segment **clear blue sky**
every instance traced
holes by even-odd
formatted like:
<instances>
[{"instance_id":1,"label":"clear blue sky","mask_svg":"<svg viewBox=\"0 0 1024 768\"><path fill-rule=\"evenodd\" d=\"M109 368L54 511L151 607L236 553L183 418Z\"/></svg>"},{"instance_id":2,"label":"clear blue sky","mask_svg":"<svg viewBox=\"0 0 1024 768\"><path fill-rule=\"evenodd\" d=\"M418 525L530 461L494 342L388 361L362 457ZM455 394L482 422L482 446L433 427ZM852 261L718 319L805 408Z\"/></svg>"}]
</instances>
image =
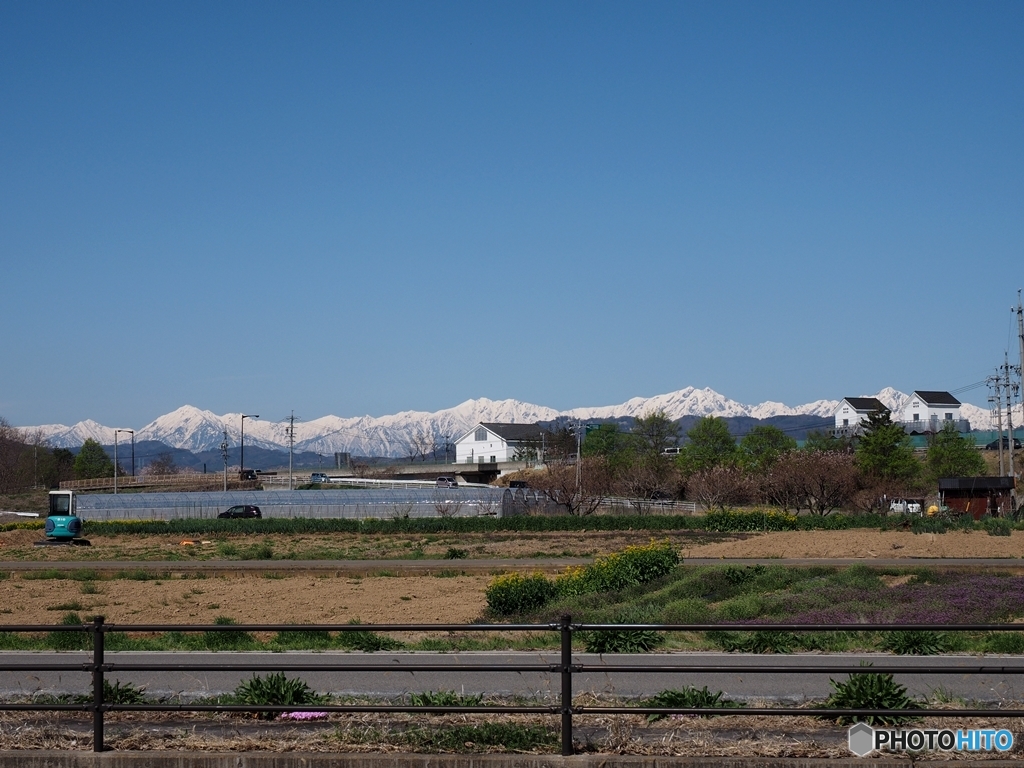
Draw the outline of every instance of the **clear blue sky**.
<instances>
[{"instance_id":1,"label":"clear blue sky","mask_svg":"<svg viewBox=\"0 0 1024 768\"><path fill-rule=\"evenodd\" d=\"M563 409L705 385L741 402L800 402L873 392L884 386L951 390L983 379L1015 345L1010 308L1024 279L1024 3L599 3L210 3L8 2L0 5L0 415L17 425L95 420L135 428L185 403L216 411L255 412L266 418L372 415L449 407L471 397L514 398ZM963 398L984 405L984 388Z\"/></svg>"}]
</instances>

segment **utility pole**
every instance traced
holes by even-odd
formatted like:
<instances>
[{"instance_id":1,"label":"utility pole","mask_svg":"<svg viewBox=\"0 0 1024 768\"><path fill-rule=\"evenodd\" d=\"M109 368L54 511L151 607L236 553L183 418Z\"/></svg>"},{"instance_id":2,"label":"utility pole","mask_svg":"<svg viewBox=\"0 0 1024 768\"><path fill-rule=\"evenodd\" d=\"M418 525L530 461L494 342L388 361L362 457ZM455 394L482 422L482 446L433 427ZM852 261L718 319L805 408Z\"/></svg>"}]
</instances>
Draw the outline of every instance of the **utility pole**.
<instances>
[{"instance_id":1,"label":"utility pole","mask_svg":"<svg viewBox=\"0 0 1024 768\"><path fill-rule=\"evenodd\" d=\"M1010 367L1008 363L1008 353L1004 353L1004 383L1006 391L1007 411L1007 425L1009 436L1008 445L1009 467L1009 477L1015 477L1014 458L1014 431L1012 418L1013 396L1013 391L1010 381Z\"/></svg>"},{"instance_id":2,"label":"utility pole","mask_svg":"<svg viewBox=\"0 0 1024 768\"><path fill-rule=\"evenodd\" d=\"M227 431L226 428L223 432L223 439L220 445L223 461L224 472L223 483L223 490L227 492L227 479L228 457L228 447L229 447L227 435Z\"/></svg>"},{"instance_id":3,"label":"utility pole","mask_svg":"<svg viewBox=\"0 0 1024 768\"><path fill-rule=\"evenodd\" d=\"M294 435L294 423L295 419L293 409L289 421L288 435L289 437L289 490L293 490L293 457Z\"/></svg>"},{"instance_id":4,"label":"utility pole","mask_svg":"<svg viewBox=\"0 0 1024 768\"><path fill-rule=\"evenodd\" d=\"M1002 407L1002 384L998 373L994 376L988 376L987 381L988 385L994 392L988 399L993 406L997 422L997 440L999 463L999 476L1005 476L1005 472L1003 448Z\"/></svg>"}]
</instances>

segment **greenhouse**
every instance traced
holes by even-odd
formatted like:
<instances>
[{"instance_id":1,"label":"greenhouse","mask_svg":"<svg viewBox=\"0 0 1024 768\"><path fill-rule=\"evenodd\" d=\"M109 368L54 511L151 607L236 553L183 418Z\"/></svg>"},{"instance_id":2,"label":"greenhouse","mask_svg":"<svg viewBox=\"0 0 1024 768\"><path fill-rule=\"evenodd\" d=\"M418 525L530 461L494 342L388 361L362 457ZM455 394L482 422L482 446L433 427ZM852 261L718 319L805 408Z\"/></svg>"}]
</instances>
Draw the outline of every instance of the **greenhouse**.
<instances>
[{"instance_id":1,"label":"greenhouse","mask_svg":"<svg viewBox=\"0 0 1024 768\"><path fill-rule=\"evenodd\" d=\"M491 516L502 516L503 499L508 509L513 496L507 489L492 487L410 488L268 491L84 494L77 496L78 513L85 519L100 520L201 518L216 518L220 512L237 505L257 505L265 518L334 518L361 519Z\"/></svg>"}]
</instances>

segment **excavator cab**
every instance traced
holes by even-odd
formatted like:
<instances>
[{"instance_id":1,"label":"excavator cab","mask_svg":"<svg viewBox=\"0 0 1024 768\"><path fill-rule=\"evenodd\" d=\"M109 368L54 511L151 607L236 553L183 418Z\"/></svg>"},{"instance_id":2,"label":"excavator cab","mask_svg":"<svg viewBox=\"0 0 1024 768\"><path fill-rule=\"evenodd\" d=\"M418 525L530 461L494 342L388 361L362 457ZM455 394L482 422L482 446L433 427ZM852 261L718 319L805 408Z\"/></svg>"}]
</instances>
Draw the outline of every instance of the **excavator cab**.
<instances>
[{"instance_id":1,"label":"excavator cab","mask_svg":"<svg viewBox=\"0 0 1024 768\"><path fill-rule=\"evenodd\" d=\"M77 501L74 490L56 490L49 493L49 506L44 529L46 539L36 544L41 545L66 544L89 545L89 541L82 538L83 523L77 512Z\"/></svg>"}]
</instances>

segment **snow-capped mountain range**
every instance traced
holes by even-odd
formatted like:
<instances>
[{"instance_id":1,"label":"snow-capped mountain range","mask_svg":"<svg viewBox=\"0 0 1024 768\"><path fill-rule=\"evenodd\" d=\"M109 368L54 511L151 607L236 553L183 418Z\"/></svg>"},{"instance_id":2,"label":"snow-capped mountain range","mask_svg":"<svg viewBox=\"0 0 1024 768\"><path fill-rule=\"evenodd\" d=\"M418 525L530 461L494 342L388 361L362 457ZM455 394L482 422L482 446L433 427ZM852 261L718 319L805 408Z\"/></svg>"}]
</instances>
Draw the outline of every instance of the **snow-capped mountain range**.
<instances>
[{"instance_id":1,"label":"snow-capped mountain range","mask_svg":"<svg viewBox=\"0 0 1024 768\"><path fill-rule=\"evenodd\" d=\"M832 418L839 400L820 400L793 408L773 401L750 406L731 400L709 388L689 388L648 398L634 398L620 405L582 408L560 411L511 399L495 401L484 398L468 400L455 407L432 413L409 411L387 416L343 418L331 415L295 424L294 450L329 454L340 451L360 455L403 456L412 437L423 434L455 441L479 422L530 423L566 417L587 420L642 416L662 409L672 420L687 416L751 417L758 419L790 415L820 416L823 420ZM239 443L241 413L218 415L187 404L135 431L135 441L153 440L194 452L218 449L226 433L231 446ZM114 442L114 429L88 419L72 426L52 425L24 428L32 433L38 430L53 447L79 447L88 437L108 446ZM245 426L246 444L274 450L288 450L288 423L249 419ZM976 428L989 428L992 420L990 412L965 402L960 413ZM890 387L873 394L896 414L901 412L909 396Z\"/></svg>"}]
</instances>

